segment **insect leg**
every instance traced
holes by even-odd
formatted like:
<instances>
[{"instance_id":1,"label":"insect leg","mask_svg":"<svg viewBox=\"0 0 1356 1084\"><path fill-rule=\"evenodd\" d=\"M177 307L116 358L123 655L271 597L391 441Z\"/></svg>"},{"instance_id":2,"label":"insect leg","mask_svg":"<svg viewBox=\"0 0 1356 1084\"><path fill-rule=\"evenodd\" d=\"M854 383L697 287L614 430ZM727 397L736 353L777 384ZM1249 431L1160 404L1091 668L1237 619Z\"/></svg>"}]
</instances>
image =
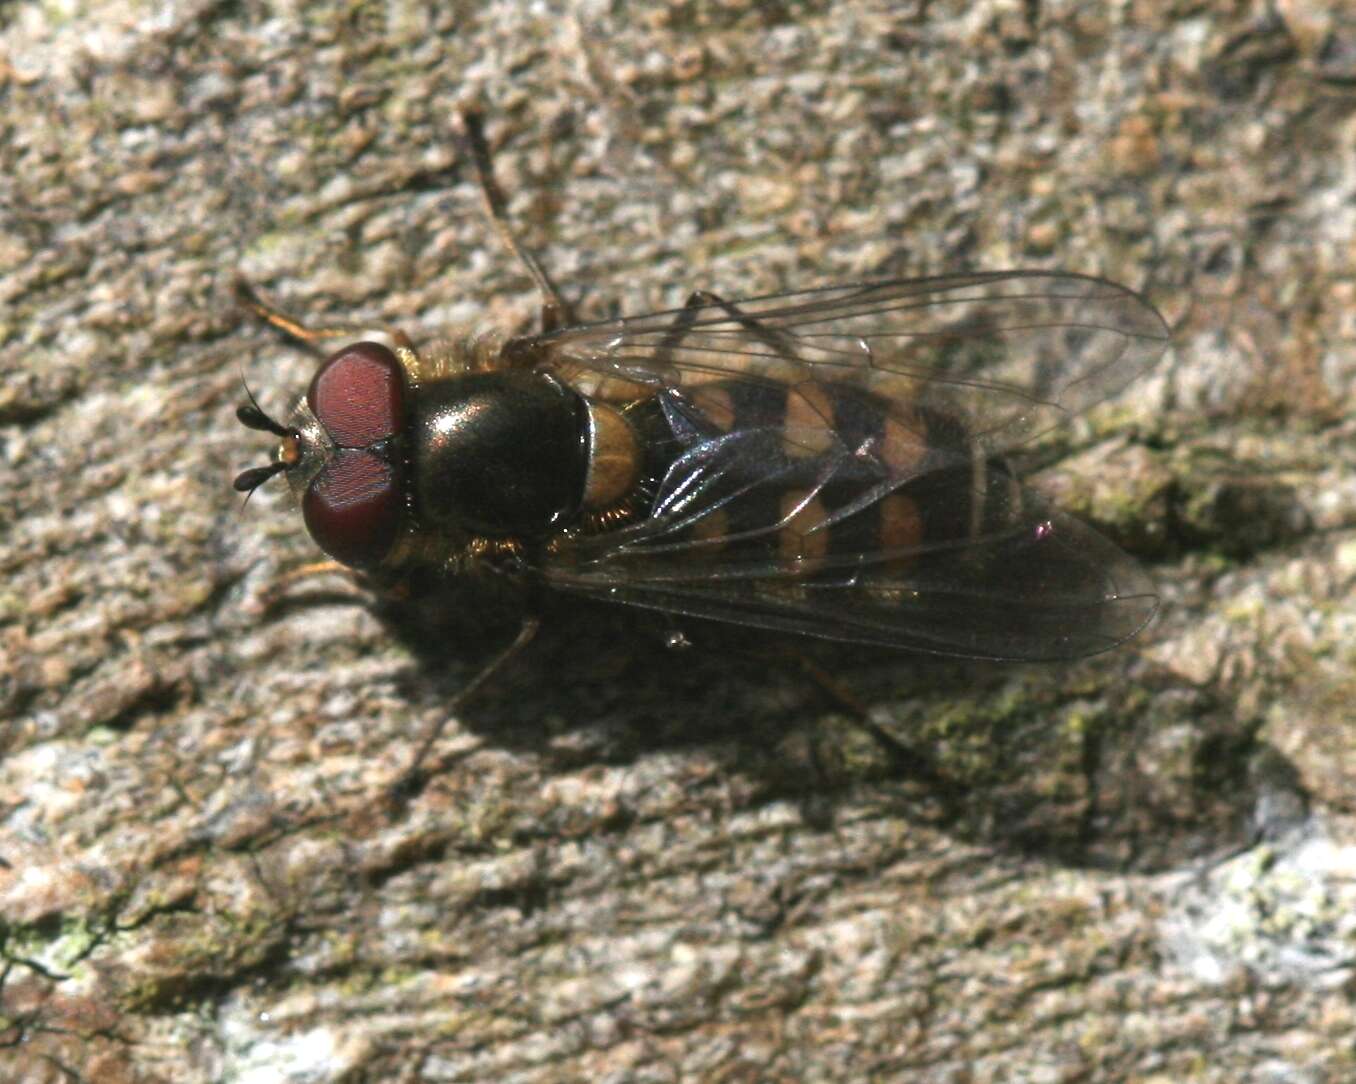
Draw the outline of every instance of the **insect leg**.
<instances>
[{"instance_id":1,"label":"insect leg","mask_svg":"<svg viewBox=\"0 0 1356 1084\"><path fill-rule=\"evenodd\" d=\"M480 117L475 113L463 111L454 115L453 127L462 149L470 157L475 168L488 215L502 241L524 267L534 282L542 298L541 329L543 333L576 322L571 308L561 295L536 256L522 245L509 223L504 195L494 178L490 152Z\"/></svg>"},{"instance_id":2,"label":"insect leg","mask_svg":"<svg viewBox=\"0 0 1356 1084\"><path fill-rule=\"evenodd\" d=\"M671 351L680 346L685 336L700 326L703 309L719 308L776 353L785 355L793 353L788 337L783 333L767 327L743 312L737 306L707 291L698 289L692 292L656 345L656 357L663 364L672 364Z\"/></svg>"},{"instance_id":3,"label":"insect leg","mask_svg":"<svg viewBox=\"0 0 1356 1084\"><path fill-rule=\"evenodd\" d=\"M686 303L687 308L703 306L718 307L760 341L776 352L785 353L790 350L791 337L784 332L767 326L741 310L738 305L731 303L712 293L702 290L695 290L689 297Z\"/></svg>"},{"instance_id":4,"label":"insect leg","mask_svg":"<svg viewBox=\"0 0 1356 1084\"><path fill-rule=\"evenodd\" d=\"M454 713L482 688L499 670L526 647L534 638L540 626L540 618L534 614L525 615L514 640L502 649L451 698L438 721L425 736L409 766L395 781L388 790L388 799L392 805L402 805L417 792L425 781L428 773L423 771L422 764L436 743L450 716Z\"/></svg>"},{"instance_id":5,"label":"insect leg","mask_svg":"<svg viewBox=\"0 0 1356 1084\"><path fill-rule=\"evenodd\" d=\"M327 559L319 561L310 562L278 575L268 587L265 597L265 606L272 606L292 587L298 583L318 577L338 574L351 579L352 570L336 561Z\"/></svg>"},{"instance_id":6,"label":"insect leg","mask_svg":"<svg viewBox=\"0 0 1356 1084\"><path fill-rule=\"evenodd\" d=\"M672 359L669 352L679 346L686 335L699 326L702 309L719 308L777 354L794 354L789 337L784 333L762 324L755 318L745 313L736 305L727 301L712 293L699 289L692 292L656 345L656 356L663 362L670 363Z\"/></svg>"},{"instance_id":7,"label":"insect leg","mask_svg":"<svg viewBox=\"0 0 1356 1084\"><path fill-rule=\"evenodd\" d=\"M864 722L869 721L869 711L865 704L854 694L801 650L793 650L793 655L806 675L838 706L850 716Z\"/></svg>"},{"instance_id":8,"label":"insect leg","mask_svg":"<svg viewBox=\"0 0 1356 1084\"><path fill-rule=\"evenodd\" d=\"M316 328L309 327L282 312L263 300L244 279L236 278L234 285L234 292L237 303L258 318L300 342L310 345L329 340L343 338L352 339L361 338L365 326L379 329L390 338L397 348L408 351L417 357L417 352L411 339L401 330L381 324L365 325L333 325Z\"/></svg>"},{"instance_id":9,"label":"insect leg","mask_svg":"<svg viewBox=\"0 0 1356 1084\"><path fill-rule=\"evenodd\" d=\"M284 613L322 605L348 605L368 609L372 607L372 598L363 575L332 560L324 560L305 564L279 573L261 589L256 604L257 612L274 619ZM293 594L292 589L300 584L328 579L336 586L330 589L318 588Z\"/></svg>"},{"instance_id":10,"label":"insect leg","mask_svg":"<svg viewBox=\"0 0 1356 1084\"><path fill-rule=\"evenodd\" d=\"M878 744L898 771L927 785L946 805L950 800L946 779L931 756L925 751L906 745L873 720L865 704L804 652L793 648L793 654L806 676L838 706L866 733Z\"/></svg>"}]
</instances>

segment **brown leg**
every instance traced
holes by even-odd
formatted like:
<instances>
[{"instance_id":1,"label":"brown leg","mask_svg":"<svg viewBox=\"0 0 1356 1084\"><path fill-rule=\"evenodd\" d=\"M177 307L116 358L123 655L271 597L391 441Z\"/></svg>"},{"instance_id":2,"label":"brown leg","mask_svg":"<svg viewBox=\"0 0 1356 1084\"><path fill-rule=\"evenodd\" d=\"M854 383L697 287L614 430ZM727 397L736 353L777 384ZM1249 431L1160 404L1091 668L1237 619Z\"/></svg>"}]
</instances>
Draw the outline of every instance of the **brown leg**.
<instances>
[{"instance_id":1,"label":"brown leg","mask_svg":"<svg viewBox=\"0 0 1356 1084\"><path fill-rule=\"evenodd\" d=\"M839 707L860 727L875 740L900 770L930 786L944 789L947 782L938 769L932 757L924 751L905 745L870 718L869 710L864 703L823 668L798 649L791 650L805 674Z\"/></svg>"},{"instance_id":2,"label":"brown leg","mask_svg":"<svg viewBox=\"0 0 1356 1084\"><path fill-rule=\"evenodd\" d=\"M784 332L765 326L741 310L738 306L704 290L694 290L687 299L682 309L678 310L672 322L665 331L656 347L656 358L662 364L672 363L672 351L682 345L684 338L711 318L710 312L703 310L719 309L725 316L741 325L756 339L762 342L775 352L790 357L795 353L791 340Z\"/></svg>"},{"instance_id":3,"label":"brown leg","mask_svg":"<svg viewBox=\"0 0 1356 1084\"><path fill-rule=\"evenodd\" d=\"M662 365L672 364L671 351L680 345L684 337L693 329L700 309L710 304L710 300L713 296L696 289L688 298L660 339L656 349L656 359Z\"/></svg>"},{"instance_id":4,"label":"brown leg","mask_svg":"<svg viewBox=\"0 0 1356 1084\"><path fill-rule=\"evenodd\" d=\"M279 574L267 587L263 595L263 605L266 610L274 608L292 587L301 582L315 578L338 574L342 575L352 583L354 571L335 561L327 559L308 563ZM360 600L365 596L355 595L355 602Z\"/></svg>"},{"instance_id":5,"label":"brown leg","mask_svg":"<svg viewBox=\"0 0 1356 1084\"><path fill-rule=\"evenodd\" d=\"M542 299L541 330L545 333L576 322L572 311L536 257L522 245L509 224L504 196L494 177L490 153L480 116L469 111L454 115L454 130L463 151L470 157L476 171L489 218L504 244L524 267L536 285Z\"/></svg>"},{"instance_id":6,"label":"brown leg","mask_svg":"<svg viewBox=\"0 0 1356 1084\"><path fill-rule=\"evenodd\" d=\"M234 290L237 303L258 318L300 342L312 345L324 341L343 338L356 339L362 336L365 327L356 325L333 325L316 328L311 328L288 316L261 299L249 284L238 277L235 282ZM411 339L401 330L383 325L376 324L367 326L378 328L391 339L397 348L408 351L417 357L417 352Z\"/></svg>"},{"instance_id":7,"label":"brown leg","mask_svg":"<svg viewBox=\"0 0 1356 1084\"><path fill-rule=\"evenodd\" d=\"M445 712L425 737L407 769L397 778L388 791L388 803L396 808L402 806L421 788L426 776L422 764L436 743L450 716L485 685L487 681L531 642L540 627L540 619L532 614L524 618L515 639L497 654L457 692L446 705Z\"/></svg>"},{"instance_id":8,"label":"brown leg","mask_svg":"<svg viewBox=\"0 0 1356 1084\"><path fill-rule=\"evenodd\" d=\"M743 327L752 335L775 352L794 355L794 337L783 331L766 326L754 317L748 315L737 305L707 291L697 290L691 294L686 303L686 308L705 307L713 307L718 308Z\"/></svg>"},{"instance_id":9,"label":"brown leg","mask_svg":"<svg viewBox=\"0 0 1356 1084\"><path fill-rule=\"evenodd\" d=\"M793 656L807 675L829 698L833 702L847 714L860 722L869 722L869 710L864 703L823 668L798 649L792 649Z\"/></svg>"}]
</instances>

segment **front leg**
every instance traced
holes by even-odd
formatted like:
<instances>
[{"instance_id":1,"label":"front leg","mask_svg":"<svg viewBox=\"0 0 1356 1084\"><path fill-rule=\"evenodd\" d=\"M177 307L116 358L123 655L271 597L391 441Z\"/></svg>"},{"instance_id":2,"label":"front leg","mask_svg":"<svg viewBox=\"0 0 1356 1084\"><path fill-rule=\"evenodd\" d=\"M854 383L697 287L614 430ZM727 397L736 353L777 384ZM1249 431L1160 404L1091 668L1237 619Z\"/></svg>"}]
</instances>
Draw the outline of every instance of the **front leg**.
<instances>
[{"instance_id":1,"label":"front leg","mask_svg":"<svg viewBox=\"0 0 1356 1084\"><path fill-rule=\"evenodd\" d=\"M315 345L321 342L340 339L360 339L365 329L363 325L332 325L321 327L309 327L263 300L243 278L237 278L234 283L234 294L238 304L259 319L294 339L307 345ZM381 330L400 351L408 351L417 361L418 355L413 342L403 330L382 324L366 325Z\"/></svg>"}]
</instances>

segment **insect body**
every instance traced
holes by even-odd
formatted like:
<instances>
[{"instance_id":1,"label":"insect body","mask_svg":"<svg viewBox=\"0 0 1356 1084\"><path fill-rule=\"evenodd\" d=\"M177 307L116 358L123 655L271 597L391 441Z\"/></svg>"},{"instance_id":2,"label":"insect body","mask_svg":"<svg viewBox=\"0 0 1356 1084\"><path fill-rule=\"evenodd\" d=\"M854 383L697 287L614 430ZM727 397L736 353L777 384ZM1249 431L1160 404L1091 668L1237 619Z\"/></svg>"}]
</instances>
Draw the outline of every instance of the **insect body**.
<instances>
[{"instance_id":1,"label":"insect body","mask_svg":"<svg viewBox=\"0 0 1356 1084\"><path fill-rule=\"evenodd\" d=\"M1159 359L1168 339L1162 318L1124 286L1076 275L1018 271L841 285L729 302L698 293L681 310L551 328L567 310L540 269L508 233L478 128L468 134L495 222L534 275L547 301L541 335L469 341L438 356L423 356L398 333L394 348L359 341L326 359L285 426L250 404L237 412L244 423L282 438L273 464L242 473L235 486L248 491L276 472L287 475L313 539L332 557L389 586L417 577L507 572L553 588L682 615L936 653L1003 659L1072 658L1108 649L1135 634L1152 617L1157 599L1141 570L1114 545L1017 483L1007 454L1129 383ZM254 311L297 335L320 338L248 296Z\"/></svg>"}]
</instances>

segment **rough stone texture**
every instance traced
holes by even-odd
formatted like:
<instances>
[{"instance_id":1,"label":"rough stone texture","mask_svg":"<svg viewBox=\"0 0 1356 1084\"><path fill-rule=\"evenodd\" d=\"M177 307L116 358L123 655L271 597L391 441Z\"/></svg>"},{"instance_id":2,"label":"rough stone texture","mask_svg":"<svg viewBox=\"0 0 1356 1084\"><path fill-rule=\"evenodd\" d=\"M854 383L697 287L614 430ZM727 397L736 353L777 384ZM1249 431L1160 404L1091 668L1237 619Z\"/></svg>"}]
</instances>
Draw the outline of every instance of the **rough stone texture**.
<instances>
[{"instance_id":1,"label":"rough stone texture","mask_svg":"<svg viewBox=\"0 0 1356 1084\"><path fill-rule=\"evenodd\" d=\"M97 0L76 7L20 2L0 8L0 945L0 1079L20 1081L751 1080L1321 1082L1356 1078L1356 787L1352 786L1356 676L1356 21L1341 0L1081 2L517 4L157 4ZM386 788L505 625L476 634L474 608L444 641L383 619L343 579L314 579L273 595L280 574L315 557L279 486L241 509L227 482L266 449L233 421L242 372L266 407L281 412L315 361L231 308L237 271L305 318L393 322L422 340L468 318L523 327L535 310L528 282L497 245L446 132L453 107L483 104L516 220L587 315L674 305L695 285L734 295L858 276L1021 265L1099 273L1146 289L1174 326L1175 348L1154 376L1068 434L1039 481L1153 566L1165 613L1135 646L1076 666L1005 670L827 648L815 655L913 758L891 755L789 662L772 660L748 635L695 629L696 649L666 653L657 620L563 606L540 641L450 723L436 750L442 772L400 809Z\"/></svg>"}]
</instances>

